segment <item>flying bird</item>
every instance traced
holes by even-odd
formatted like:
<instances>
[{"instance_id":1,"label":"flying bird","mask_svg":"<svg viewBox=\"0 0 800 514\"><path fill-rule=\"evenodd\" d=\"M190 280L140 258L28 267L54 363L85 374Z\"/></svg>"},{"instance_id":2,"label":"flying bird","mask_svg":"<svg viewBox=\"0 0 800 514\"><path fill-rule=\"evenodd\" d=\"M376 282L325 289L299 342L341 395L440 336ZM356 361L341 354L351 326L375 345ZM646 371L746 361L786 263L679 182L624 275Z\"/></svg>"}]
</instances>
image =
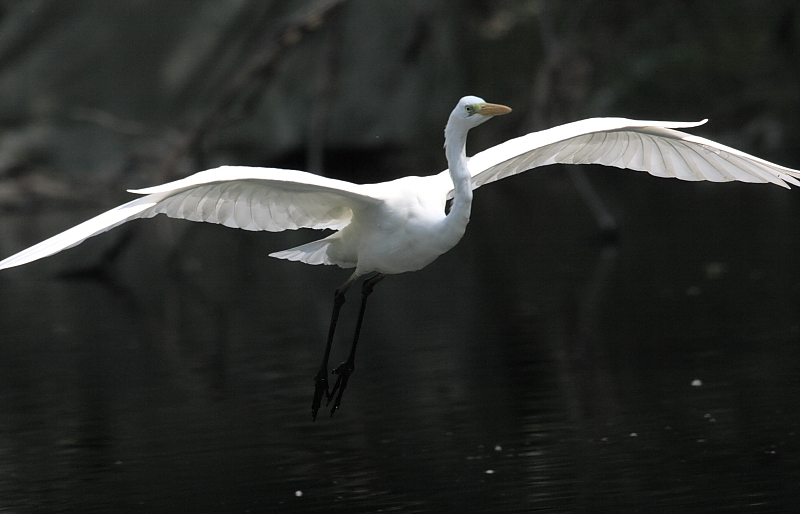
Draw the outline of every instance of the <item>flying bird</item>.
<instances>
[{"instance_id":1,"label":"flying bird","mask_svg":"<svg viewBox=\"0 0 800 514\"><path fill-rule=\"evenodd\" d=\"M674 177L686 180L738 181L800 186L800 171L780 166L712 141L673 129L701 126L705 121L691 123L633 120L620 118L591 118L514 138L468 158L465 151L468 131L495 116L512 112L507 106L488 103L476 96L466 96L459 101L446 123L444 148L449 169L433 176L409 176L387 182L371 184L356 184L295 170L256 167L226 166L203 171L171 183L130 192L144 195L104 213L1 261L0 269L15 267L59 252L128 221L163 214L173 218L214 223L247 230L272 232L305 228L334 230L330 236L269 256L312 264L326 264L355 269L335 293L333 310L322 363L316 376L311 415L315 420L324 398L335 414L354 368L355 355L367 301L375 285L387 275L419 270L456 245L462 237L469 221L474 188L540 166L551 164L599 164L647 172L658 177ZM361 303L349 357L331 372L337 376L332 388L329 383L329 357L339 314L349 288L363 275Z\"/></svg>"}]
</instances>

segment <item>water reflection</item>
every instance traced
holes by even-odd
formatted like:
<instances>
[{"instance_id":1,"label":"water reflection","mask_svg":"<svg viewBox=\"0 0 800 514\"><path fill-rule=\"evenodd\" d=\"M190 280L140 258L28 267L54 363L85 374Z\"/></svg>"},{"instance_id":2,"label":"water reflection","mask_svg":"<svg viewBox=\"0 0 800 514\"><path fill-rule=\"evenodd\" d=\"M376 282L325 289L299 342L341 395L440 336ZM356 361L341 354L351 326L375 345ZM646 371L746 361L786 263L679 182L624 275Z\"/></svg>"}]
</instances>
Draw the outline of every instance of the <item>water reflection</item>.
<instances>
[{"instance_id":1,"label":"water reflection","mask_svg":"<svg viewBox=\"0 0 800 514\"><path fill-rule=\"evenodd\" d=\"M313 379L323 348L333 292L348 272L267 259L268 252L301 243L304 234L256 234L163 219L136 222L130 242L105 276L78 280L52 277L98 259L120 234L111 233L70 252L0 275L0 456L0 507L19 512L73 511L400 512L641 511L774 511L796 505L800 475L798 357L800 235L795 227L800 201L777 188L685 184L669 181L626 179L606 170L596 183L620 221L623 239L615 248L597 244L595 225L564 178L552 172L479 190L469 234L457 248L422 272L387 278L371 298L354 375L337 416L309 420ZM88 213L52 213L22 220L4 219L0 232L20 247L85 218ZM358 302L346 304L334 360L345 358Z\"/></svg>"}]
</instances>

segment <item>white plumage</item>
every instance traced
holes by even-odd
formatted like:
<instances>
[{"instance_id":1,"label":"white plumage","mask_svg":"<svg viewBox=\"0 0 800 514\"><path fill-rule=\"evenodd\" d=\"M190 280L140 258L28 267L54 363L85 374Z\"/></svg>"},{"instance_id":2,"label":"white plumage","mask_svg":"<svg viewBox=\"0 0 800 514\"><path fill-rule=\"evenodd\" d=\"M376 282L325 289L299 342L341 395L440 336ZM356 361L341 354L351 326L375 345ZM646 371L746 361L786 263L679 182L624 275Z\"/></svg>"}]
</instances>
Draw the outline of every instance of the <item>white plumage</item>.
<instances>
[{"instance_id":1,"label":"white plumage","mask_svg":"<svg viewBox=\"0 0 800 514\"><path fill-rule=\"evenodd\" d=\"M672 129L697 127L708 120L697 122L669 122L632 120L621 118L592 118L563 125L516 138L481 152L470 159L469 166L475 187L537 167L555 163L568 164L598 164L647 172L658 177L714 181L770 182L787 188L787 183L800 187L800 172L772 163L710 140Z\"/></svg>"},{"instance_id":2,"label":"white plumage","mask_svg":"<svg viewBox=\"0 0 800 514\"><path fill-rule=\"evenodd\" d=\"M369 240L374 244L387 224L395 225L399 216L419 216L421 212L432 211L426 221L442 221L445 201L454 197L453 183L448 170L429 177L408 177L385 183L359 185L295 170L232 166L223 166L155 187L130 191L144 196L109 211L1 261L0 269L21 265L56 253L130 220L163 214L175 218L223 224L228 227L272 232L302 228L343 230L356 220L361 231L374 230L370 237L351 237L347 240L354 244ZM621 118L593 118L570 123L510 140L475 155L466 162L473 188L547 164L599 164L648 172L657 177L674 177L686 180L769 182L785 187L789 184L800 186L800 172L764 160L709 140L674 130L698 126L706 121L691 123L629 120ZM329 237L297 248L271 254L275 257L315 264L337 264L343 267L356 267L361 249L351 248L329 253L330 242L343 243L342 233L338 232ZM390 269L382 270L378 262L359 268L359 275L370 271L399 272L418 269L429 262L430 258L415 259L413 255L405 255L406 266L396 262ZM483 101L472 96L468 101L477 104ZM402 252L402 244L389 245Z\"/></svg>"}]
</instances>

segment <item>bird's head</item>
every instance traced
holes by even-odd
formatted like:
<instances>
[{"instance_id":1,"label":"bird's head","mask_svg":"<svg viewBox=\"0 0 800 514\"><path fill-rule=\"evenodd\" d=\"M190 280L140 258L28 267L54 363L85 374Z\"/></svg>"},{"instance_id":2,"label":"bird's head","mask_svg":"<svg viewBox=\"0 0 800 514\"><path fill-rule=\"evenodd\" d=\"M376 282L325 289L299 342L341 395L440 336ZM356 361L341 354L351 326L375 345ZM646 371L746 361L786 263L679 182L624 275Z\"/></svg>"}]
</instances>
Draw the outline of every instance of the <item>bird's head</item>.
<instances>
[{"instance_id":1,"label":"bird's head","mask_svg":"<svg viewBox=\"0 0 800 514\"><path fill-rule=\"evenodd\" d=\"M461 98L450 117L450 122L462 124L466 125L467 129L474 128L494 116L506 114L511 112L510 108L502 105L487 103L481 98L474 96L466 96Z\"/></svg>"}]
</instances>

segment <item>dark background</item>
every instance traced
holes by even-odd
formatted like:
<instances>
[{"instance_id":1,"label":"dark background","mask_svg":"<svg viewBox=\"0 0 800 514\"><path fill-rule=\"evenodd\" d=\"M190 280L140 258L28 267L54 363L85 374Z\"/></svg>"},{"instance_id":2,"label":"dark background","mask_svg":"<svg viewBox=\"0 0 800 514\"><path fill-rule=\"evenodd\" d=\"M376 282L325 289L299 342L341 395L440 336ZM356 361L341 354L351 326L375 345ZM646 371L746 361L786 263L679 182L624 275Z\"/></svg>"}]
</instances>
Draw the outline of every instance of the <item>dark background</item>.
<instances>
[{"instance_id":1,"label":"dark background","mask_svg":"<svg viewBox=\"0 0 800 514\"><path fill-rule=\"evenodd\" d=\"M269 259L267 254L320 236L310 233L263 234L160 218L136 221L54 257L0 273L0 510L16 512L793 512L800 498L800 303L800 193L770 185L686 183L615 168L551 166L476 190L472 221L463 242L423 271L384 279L371 299L354 374L337 416L310 421L310 402L335 290L349 272ZM293 167L361 183L436 173L447 167L441 150L444 122L459 97L471 93L515 109L470 133L470 153L530 131L590 116L710 122L692 132L793 168L800 168L800 8L792 1L307 1L7 0L0 3L0 249L3 258L132 197L124 189L153 185L221 164ZM346 304L333 361L345 357L357 301ZM586 201L586 181L614 223L602 222Z\"/></svg>"}]
</instances>

